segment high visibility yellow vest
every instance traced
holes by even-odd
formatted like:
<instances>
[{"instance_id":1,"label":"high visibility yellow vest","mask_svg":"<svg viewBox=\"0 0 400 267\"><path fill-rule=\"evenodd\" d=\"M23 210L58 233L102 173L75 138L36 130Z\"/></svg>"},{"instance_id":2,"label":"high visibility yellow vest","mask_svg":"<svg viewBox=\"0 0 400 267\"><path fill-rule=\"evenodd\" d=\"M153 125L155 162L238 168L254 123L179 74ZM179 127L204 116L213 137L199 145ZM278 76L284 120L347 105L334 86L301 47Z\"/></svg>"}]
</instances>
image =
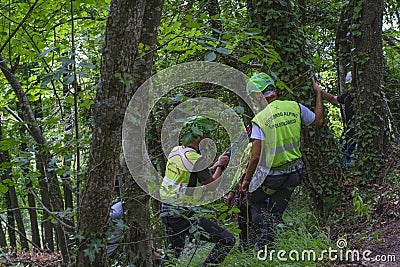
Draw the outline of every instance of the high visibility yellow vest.
<instances>
[{"instance_id":1,"label":"high visibility yellow vest","mask_svg":"<svg viewBox=\"0 0 400 267\"><path fill-rule=\"evenodd\" d=\"M286 101L276 100L270 103L269 103L267 107L255 116L252 122L258 125L262 130L265 136L265 143L264 145L265 149L266 166L273 168L278 167L302 157L300 149L301 119L301 114L300 107L296 101Z\"/></svg>"},{"instance_id":2,"label":"high visibility yellow vest","mask_svg":"<svg viewBox=\"0 0 400 267\"><path fill-rule=\"evenodd\" d=\"M201 185L197 182L196 187L191 190L188 190L188 186L191 173L196 162L201 156L192 148L182 146L178 146L173 148L168 157L165 174L160 189L160 196L162 201L171 204L185 204L180 200L176 200L183 198L188 202L192 202L192 200L201 200L202 192L201 188L196 188Z\"/></svg>"}]
</instances>

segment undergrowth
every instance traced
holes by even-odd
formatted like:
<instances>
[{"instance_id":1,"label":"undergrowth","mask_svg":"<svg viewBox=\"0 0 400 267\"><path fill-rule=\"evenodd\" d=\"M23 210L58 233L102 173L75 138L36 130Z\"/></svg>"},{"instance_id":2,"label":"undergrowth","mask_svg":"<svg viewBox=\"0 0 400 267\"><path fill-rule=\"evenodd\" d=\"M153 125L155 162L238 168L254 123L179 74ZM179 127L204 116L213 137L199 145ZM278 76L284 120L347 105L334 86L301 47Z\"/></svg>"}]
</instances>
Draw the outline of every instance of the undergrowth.
<instances>
[{"instance_id":1,"label":"undergrowth","mask_svg":"<svg viewBox=\"0 0 400 267\"><path fill-rule=\"evenodd\" d=\"M276 237L275 244L270 249L268 246L265 254L265 250L260 252L251 250L242 253L236 246L231 252L220 266L250 266L254 267L261 266L326 266L326 255L321 257L322 251L330 248L336 248L336 244L330 238L329 232L322 227L319 219L312 205L311 201L301 196L294 196L291 201L287 210L284 215L285 224L278 225L276 232ZM204 242L200 242L198 246L192 243L187 243L185 250L178 261L177 266L200 266L205 259L212 248L213 244ZM315 258L312 252L315 252Z\"/></svg>"}]
</instances>

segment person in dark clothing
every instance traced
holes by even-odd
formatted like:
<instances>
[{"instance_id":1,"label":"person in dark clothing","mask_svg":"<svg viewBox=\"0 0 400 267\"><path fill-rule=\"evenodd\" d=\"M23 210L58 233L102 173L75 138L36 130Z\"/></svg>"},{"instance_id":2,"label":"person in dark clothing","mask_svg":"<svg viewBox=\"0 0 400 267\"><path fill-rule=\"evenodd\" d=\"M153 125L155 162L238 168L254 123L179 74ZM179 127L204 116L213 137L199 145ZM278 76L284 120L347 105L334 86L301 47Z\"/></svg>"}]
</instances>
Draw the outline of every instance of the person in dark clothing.
<instances>
[{"instance_id":1,"label":"person in dark clothing","mask_svg":"<svg viewBox=\"0 0 400 267\"><path fill-rule=\"evenodd\" d=\"M353 158L353 154L356 148L356 144L355 139L356 130L354 126L354 117L355 113L354 106L353 101L354 103L354 98L351 86L352 78L351 72L348 72L346 76L345 83L348 90L344 93L340 95L336 96L324 91L323 92L323 99L328 100L332 104L336 105L340 104L344 105L344 118L343 122L344 126L343 134L342 135L344 139L343 151L344 155L344 160L343 165L346 166Z\"/></svg>"}]
</instances>

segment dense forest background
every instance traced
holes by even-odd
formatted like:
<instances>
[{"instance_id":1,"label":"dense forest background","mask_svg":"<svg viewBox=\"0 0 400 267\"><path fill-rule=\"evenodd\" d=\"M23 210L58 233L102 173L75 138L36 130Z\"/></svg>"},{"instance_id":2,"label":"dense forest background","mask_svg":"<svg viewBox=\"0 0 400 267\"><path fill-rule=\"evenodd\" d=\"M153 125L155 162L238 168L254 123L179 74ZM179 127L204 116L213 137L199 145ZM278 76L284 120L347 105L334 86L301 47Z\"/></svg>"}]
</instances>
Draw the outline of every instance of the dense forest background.
<instances>
[{"instance_id":1,"label":"dense forest background","mask_svg":"<svg viewBox=\"0 0 400 267\"><path fill-rule=\"evenodd\" d=\"M219 62L240 71L249 76L258 71L269 73L275 80L282 98L296 100L310 107L314 106L314 93L306 73L312 72L325 90L335 95L343 93L346 73L352 71L356 111L354 124L358 127L356 164L342 168L342 108L325 102L325 124L321 129L307 128L303 131L302 149L308 175L288 211L289 226L279 230L279 247L309 249L332 245L338 237L345 237L361 247L364 242L379 243L381 237L375 229L387 225L398 225L400 190L399 140L400 114L400 33L399 28L400 2L395 0L357 0L335 1L305 0L201 0L197 1L129 0L22 1L0 0L0 164L0 265L24 264L76 266L150 266L159 264L151 259L152 247L164 249L165 231L159 219L159 202L144 192L129 169L123 155L122 136L124 116L130 100L138 88L151 76L176 65L196 61ZM219 100L235 110L246 124L254 115L241 98L225 88L209 83L191 83L174 88L159 99L149 115L145 114L141 121L152 166L163 174L166 159L162 149L161 129L166 118L179 104L196 97L206 97ZM125 233L123 250L116 259L106 258L106 238L109 231L109 212L111 204L124 200L124 218L119 222ZM222 202L198 210L212 215L235 233L236 228L231 215ZM257 266L261 262L238 252L226 260L226 266ZM212 135L219 154L232 143L220 126ZM181 264L196 266L196 258L191 258L198 248L189 246ZM138 155L134 160L145 169L147 163ZM314 265L328 266L327 261ZM140 107L147 99L137 103ZM295 266L308 266L303 262Z\"/></svg>"}]
</instances>

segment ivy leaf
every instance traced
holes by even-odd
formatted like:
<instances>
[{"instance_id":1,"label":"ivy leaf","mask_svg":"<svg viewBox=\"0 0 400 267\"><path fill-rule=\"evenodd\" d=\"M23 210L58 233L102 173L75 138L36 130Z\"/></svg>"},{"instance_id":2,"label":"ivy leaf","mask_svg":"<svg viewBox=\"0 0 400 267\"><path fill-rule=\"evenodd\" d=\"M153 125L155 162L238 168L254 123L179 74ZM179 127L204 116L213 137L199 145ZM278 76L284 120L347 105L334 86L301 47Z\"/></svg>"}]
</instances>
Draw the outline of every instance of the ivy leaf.
<instances>
[{"instance_id":1,"label":"ivy leaf","mask_svg":"<svg viewBox=\"0 0 400 267\"><path fill-rule=\"evenodd\" d=\"M197 231L197 227L193 225L189 228L189 233L192 234L196 232Z\"/></svg>"},{"instance_id":2,"label":"ivy leaf","mask_svg":"<svg viewBox=\"0 0 400 267\"><path fill-rule=\"evenodd\" d=\"M229 55L230 53L231 52L227 49L222 47L219 47L215 50L218 52L222 54Z\"/></svg>"},{"instance_id":3,"label":"ivy leaf","mask_svg":"<svg viewBox=\"0 0 400 267\"><path fill-rule=\"evenodd\" d=\"M245 33L250 36L256 35L261 33L261 30L257 28L251 28Z\"/></svg>"},{"instance_id":4,"label":"ivy leaf","mask_svg":"<svg viewBox=\"0 0 400 267\"><path fill-rule=\"evenodd\" d=\"M208 53L205 57L205 61L206 61L210 62L215 60L216 58L216 54L213 52Z\"/></svg>"},{"instance_id":5,"label":"ivy leaf","mask_svg":"<svg viewBox=\"0 0 400 267\"><path fill-rule=\"evenodd\" d=\"M87 73L82 71L78 71L77 74L82 77L86 77L86 78L90 77L88 73L87 75Z\"/></svg>"}]
</instances>

